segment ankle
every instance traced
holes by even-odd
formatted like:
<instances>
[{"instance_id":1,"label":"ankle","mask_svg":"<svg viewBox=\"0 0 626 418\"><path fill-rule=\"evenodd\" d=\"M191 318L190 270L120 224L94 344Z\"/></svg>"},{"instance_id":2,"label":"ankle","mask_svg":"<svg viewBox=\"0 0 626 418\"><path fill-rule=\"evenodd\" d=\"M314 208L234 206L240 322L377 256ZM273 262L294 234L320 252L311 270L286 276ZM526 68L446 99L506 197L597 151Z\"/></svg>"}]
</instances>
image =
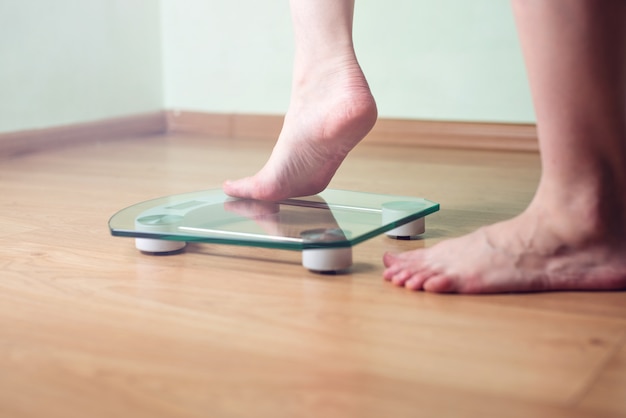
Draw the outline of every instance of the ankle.
<instances>
[{"instance_id":1,"label":"ankle","mask_svg":"<svg viewBox=\"0 0 626 418\"><path fill-rule=\"evenodd\" d=\"M319 88L319 83L339 83L345 80L357 80L361 83L366 79L353 51L347 49L344 53L327 53L315 55L304 55L296 54L296 58L294 64L293 79L292 83L294 89L305 88L309 87L314 88Z\"/></svg>"},{"instance_id":2,"label":"ankle","mask_svg":"<svg viewBox=\"0 0 626 418\"><path fill-rule=\"evenodd\" d=\"M626 208L623 197L613 189L605 185L598 187L588 185L588 187L572 188L564 188L550 190L546 187L540 187L535 198L529 207L529 211L535 213L544 218L544 224L566 240L578 245L585 245L590 243L617 239L623 241L626 236Z\"/></svg>"}]
</instances>

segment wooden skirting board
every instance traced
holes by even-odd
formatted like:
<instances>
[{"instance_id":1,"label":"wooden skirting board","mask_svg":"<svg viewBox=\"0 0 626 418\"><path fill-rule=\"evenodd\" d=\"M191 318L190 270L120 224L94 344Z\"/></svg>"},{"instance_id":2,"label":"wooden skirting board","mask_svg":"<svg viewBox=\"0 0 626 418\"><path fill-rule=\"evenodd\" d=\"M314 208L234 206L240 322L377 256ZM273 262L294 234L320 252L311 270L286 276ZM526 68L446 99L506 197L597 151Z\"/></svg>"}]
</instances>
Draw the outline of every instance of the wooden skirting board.
<instances>
[{"instance_id":1,"label":"wooden skirting board","mask_svg":"<svg viewBox=\"0 0 626 418\"><path fill-rule=\"evenodd\" d=\"M389 144L480 149L534 151L538 150L537 132L534 124L429 121L380 118L365 140L371 143L385 143ZM245 138L276 139L282 126L283 117L274 115L219 114L192 112L166 111L167 123L170 131L209 135L222 137Z\"/></svg>"},{"instance_id":2,"label":"wooden skirting board","mask_svg":"<svg viewBox=\"0 0 626 418\"><path fill-rule=\"evenodd\" d=\"M0 159L8 158L19 155L54 148L68 146L78 143L101 141L115 139L122 139L128 137L166 133L167 127L164 112L154 112L146 114L135 115L56 127L5 133L0 133Z\"/></svg>"},{"instance_id":3,"label":"wooden skirting board","mask_svg":"<svg viewBox=\"0 0 626 418\"><path fill-rule=\"evenodd\" d=\"M171 133L185 133L219 137L245 138L271 140L275 140L280 132L284 116L274 115L242 114L221 114L187 111L166 111L51 128L7 133L0 133L0 159L26 153L87 141L97 141L135 136ZM473 122L430 121L380 118L365 140L369 143L410 146L419 146L516 151L538 151L536 126L532 124L521 124Z\"/></svg>"}]
</instances>

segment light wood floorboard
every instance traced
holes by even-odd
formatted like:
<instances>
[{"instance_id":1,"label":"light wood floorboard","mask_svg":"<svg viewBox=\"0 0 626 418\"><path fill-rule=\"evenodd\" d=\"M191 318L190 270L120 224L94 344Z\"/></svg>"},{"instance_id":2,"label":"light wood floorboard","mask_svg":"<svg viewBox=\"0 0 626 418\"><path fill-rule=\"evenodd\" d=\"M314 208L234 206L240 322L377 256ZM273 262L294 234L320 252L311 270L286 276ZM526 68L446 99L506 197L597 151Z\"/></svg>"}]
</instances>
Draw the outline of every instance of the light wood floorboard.
<instances>
[{"instance_id":1,"label":"light wood floorboard","mask_svg":"<svg viewBox=\"0 0 626 418\"><path fill-rule=\"evenodd\" d=\"M537 417L626 416L626 292L570 292L484 296L449 296L410 292L382 281L382 253L424 247L519 213L531 199L539 177L539 161L536 153L470 151L362 144L349 156L330 186L334 188L426 197L441 203L441 211L427 218L427 233L421 241L395 241L379 236L354 248L355 267L346 275L317 275L302 269L298 252L211 245L190 245L184 253L173 256L148 256L135 251L132 239L110 237L106 221L115 211L137 202L164 195L219 187L223 180L249 174L261 166L271 149L271 141L220 139L178 134L87 144L0 160L0 417Z\"/></svg>"}]
</instances>

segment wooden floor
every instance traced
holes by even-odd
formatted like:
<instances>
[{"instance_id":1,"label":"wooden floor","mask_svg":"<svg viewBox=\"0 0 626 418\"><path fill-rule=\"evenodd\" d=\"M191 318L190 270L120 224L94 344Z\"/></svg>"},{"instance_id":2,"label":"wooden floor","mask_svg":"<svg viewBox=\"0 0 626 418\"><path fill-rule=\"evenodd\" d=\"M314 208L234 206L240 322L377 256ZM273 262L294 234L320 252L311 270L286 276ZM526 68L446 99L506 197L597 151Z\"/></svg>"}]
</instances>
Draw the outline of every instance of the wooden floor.
<instances>
[{"instance_id":1,"label":"wooden floor","mask_svg":"<svg viewBox=\"0 0 626 418\"><path fill-rule=\"evenodd\" d=\"M431 295L395 287L382 280L382 252L424 247L519 213L531 198L540 173L537 154L411 148L363 143L352 153L331 184L333 188L421 196L440 202L442 210L428 218L425 239L418 241L395 241L381 236L354 247L355 268L347 275L317 275L302 269L299 252L192 244L183 255L150 257L135 250L132 239L109 236L107 221L114 212L135 202L164 195L219 187L223 180L253 172L264 162L273 144L264 141L218 140L194 136L168 135L95 143L25 155L0 162L0 417L453 417L577 417L626 416L626 293L562 293L480 296Z\"/></svg>"}]
</instances>

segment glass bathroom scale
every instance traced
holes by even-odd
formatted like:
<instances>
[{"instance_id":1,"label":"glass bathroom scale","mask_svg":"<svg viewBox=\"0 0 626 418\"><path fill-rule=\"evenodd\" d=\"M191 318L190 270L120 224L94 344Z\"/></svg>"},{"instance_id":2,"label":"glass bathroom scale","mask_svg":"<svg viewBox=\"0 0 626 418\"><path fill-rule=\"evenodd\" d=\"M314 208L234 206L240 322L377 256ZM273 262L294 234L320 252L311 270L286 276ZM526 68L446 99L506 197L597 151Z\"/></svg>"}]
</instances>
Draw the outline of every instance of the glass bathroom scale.
<instances>
[{"instance_id":1,"label":"glass bathroom scale","mask_svg":"<svg viewBox=\"0 0 626 418\"><path fill-rule=\"evenodd\" d=\"M423 198L328 189L317 195L272 202L228 197L220 188L163 197L139 203L117 212L108 222L112 236L134 237L137 249L147 254L168 254L181 252L188 242L263 247L272 249L302 251L303 267L316 272L335 272L347 270L352 264L352 247L364 241L382 234L399 239L413 239L424 233L426 216L439 210L439 204Z\"/></svg>"}]
</instances>

